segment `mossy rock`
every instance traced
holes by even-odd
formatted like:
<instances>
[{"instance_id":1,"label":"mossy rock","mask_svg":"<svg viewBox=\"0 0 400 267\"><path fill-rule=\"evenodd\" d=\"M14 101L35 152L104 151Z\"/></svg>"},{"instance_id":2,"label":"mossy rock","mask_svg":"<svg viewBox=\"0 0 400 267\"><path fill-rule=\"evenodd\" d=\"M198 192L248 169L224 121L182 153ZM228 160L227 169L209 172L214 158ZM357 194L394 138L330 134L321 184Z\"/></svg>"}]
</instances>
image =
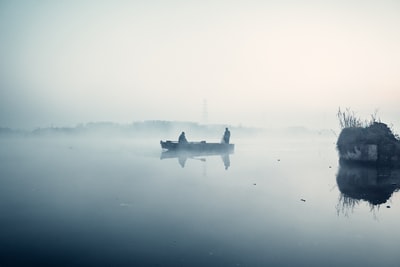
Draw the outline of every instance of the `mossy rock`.
<instances>
[{"instance_id":1,"label":"mossy rock","mask_svg":"<svg viewBox=\"0 0 400 267\"><path fill-rule=\"evenodd\" d=\"M354 127L344 128L340 134L337 143L337 148L341 158L345 159L350 158L357 160L367 162L373 162L376 164L391 165L400 166L400 142L394 135L390 129L386 124L376 122L367 127ZM377 156L371 158L371 154L367 152L376 145ZM349 158L349 155L356 155L354 156Z\"/></svg>"}]
</instances>

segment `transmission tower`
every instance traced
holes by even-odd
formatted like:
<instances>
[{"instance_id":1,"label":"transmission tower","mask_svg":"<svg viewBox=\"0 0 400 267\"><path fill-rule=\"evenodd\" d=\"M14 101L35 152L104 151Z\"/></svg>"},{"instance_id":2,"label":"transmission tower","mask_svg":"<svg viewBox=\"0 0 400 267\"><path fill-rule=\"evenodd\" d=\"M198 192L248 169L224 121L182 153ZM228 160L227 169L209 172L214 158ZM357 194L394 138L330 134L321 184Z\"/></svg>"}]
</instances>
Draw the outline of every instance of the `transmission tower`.
<instances>
[{"instance_id":1,"label":"transmission tower","mask_svg":"<svg viewBox=\"0 0 400 267\"><path fill-rule=\"evenodd\" d=\"M208 122L208 114L207 99L203 99L203 115L202 113L203 124L207 124Z\"/></svg>"}]
</instances>

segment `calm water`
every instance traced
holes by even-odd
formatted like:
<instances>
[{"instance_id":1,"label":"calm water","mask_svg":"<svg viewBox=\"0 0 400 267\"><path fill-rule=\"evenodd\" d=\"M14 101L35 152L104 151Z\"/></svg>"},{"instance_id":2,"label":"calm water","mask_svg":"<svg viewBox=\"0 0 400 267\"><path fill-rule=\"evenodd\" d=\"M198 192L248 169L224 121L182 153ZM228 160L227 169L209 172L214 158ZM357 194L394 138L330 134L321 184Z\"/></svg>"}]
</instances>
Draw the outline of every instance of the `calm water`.
<instances>
[{"instance_id":1,"label":"calm water","mask_svg":"<svg viewBox=\"0 0 400 267\"><path fill-rule=\"evenodd\" d=\"M236 145L235 153L228 156L202 156L191 158L162 158L158 140L100 139L32 139L0 139L0 266L375 266L399 266L400 258L399 248L400 196L397 192L400 182L400 175L397 171L339 167L334 137L305 136L296 138L265 137L258 140L231 138Z\"/></svg>"}]
</instances>

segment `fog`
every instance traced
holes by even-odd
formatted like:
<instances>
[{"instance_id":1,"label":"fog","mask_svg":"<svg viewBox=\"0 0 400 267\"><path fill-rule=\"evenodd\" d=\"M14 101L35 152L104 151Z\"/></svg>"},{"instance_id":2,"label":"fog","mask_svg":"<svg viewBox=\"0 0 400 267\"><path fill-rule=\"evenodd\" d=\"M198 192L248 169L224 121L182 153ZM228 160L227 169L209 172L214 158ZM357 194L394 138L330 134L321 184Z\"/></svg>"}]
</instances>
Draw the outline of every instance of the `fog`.
<instances>
[{"instance_id":1,"label":"fog","mask_svg":"<svg viewBox=\"0 0 400 267\"><path fill-rule=\"evenodd\" d=\"M257 1L156 1L0 1L0 266L325 266L372 266L395 267L399 264L398 241L400 172L392 166L385 168L349 166L340 163L336 144L339 133L338 109L350 108L361 121L369 120L372 113L399 135L400 65L400 1ZM159 140L176 140L183 130L188 140L220 143L226 126L230 129L232 151L216 153L162 151Z\"/></svg>"},{"instance_id":2,"label":"fog","mask_svg":"<svg viewBox=\"0 0 400 267\"><path fill-rule=\"evenodd\" d=\"M76 1L60 2L38 1L1 1L0 9L0 126L30 130L39 127L70 127L80 123L107 121L119 123L148 120L172 120L263 127L304 126L310 128L332 128L336 126L335 113L339 107L350 107L365 118L379 108L381 119L398 127L398 115L400 55L398 48L400 44L400 4L394 1L245 1L203 1L199 3L188 1Z\"/></svg>"}]
</instances>

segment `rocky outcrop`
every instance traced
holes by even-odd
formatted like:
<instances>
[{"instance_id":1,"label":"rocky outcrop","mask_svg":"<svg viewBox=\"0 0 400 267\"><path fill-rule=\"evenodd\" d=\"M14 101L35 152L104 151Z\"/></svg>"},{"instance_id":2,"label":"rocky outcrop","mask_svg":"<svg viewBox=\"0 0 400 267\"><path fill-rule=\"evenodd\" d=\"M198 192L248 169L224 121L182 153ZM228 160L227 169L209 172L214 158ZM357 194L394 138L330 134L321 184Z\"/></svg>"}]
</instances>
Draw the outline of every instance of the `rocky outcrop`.
<instances>
[{"instance_id":1,"label":"rocky outcrop","mask_svg":"<svg viewBox=\"0 0 400 267\"><path fill-rule=\"evenodd\" d=\"M375 122L367 127L350 127L342 129L337 142L337 148L339 152L340 159L346 161L357 162L362 164L384 166L400 167L400 142L394 135L390 129L385 123Z\"/></svg>"}]
</instances>

